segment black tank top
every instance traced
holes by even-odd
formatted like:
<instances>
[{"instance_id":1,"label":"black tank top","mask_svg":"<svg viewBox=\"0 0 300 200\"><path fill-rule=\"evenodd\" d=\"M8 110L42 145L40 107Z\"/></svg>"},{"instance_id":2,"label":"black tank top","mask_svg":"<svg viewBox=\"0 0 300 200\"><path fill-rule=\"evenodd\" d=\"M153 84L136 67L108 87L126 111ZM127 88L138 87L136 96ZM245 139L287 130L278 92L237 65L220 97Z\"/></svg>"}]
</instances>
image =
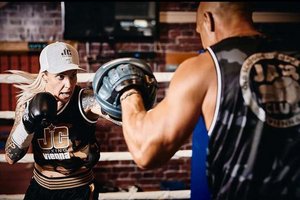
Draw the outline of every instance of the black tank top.
<instances>
[{"instance_id":1,"label":"black tank top","mask_svg":"<svg viewBox=\"0 0 300 200\"><path fill-rule=\"evenodd\" d=\"M100 155L99 145L97 143L95 136L95 125L96 121L89 120L84 114L81 104L80 96L83 90L78 86L76 86L75 90L70 100L57 114L57 120L51 125L35 134L32 144L35 162L45 168L52 168L57 171L62 172L66 171L68 173L75 171L83 166L91 167L98 162ZM90 158L94 158L91 164Z\"/></svg>"},{"instance_id":2,"label":"black tank top","mask_svg":"<svg viewBox=\"0 0 300 200\"><path fill-rule=\"evenodd\" d=\"M291 199L300 199L300 91L300 68L299 54L286 50L282 51L284 44L274 43L261 36L251 37L234 37L226 39L207 49L214 60L218 76L218 92L217 107L213 123L209 131L210 137L207 161L209 181L213 199Z\"/></svg>"}]
</instances>

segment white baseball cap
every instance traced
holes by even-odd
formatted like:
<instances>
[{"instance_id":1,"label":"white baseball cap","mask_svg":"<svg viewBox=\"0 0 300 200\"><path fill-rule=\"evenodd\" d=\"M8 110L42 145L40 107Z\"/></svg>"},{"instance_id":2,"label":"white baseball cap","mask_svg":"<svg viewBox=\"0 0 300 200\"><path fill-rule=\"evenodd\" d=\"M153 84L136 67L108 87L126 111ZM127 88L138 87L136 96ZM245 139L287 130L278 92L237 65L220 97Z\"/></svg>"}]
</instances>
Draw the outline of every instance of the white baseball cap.
<instances>
[{"instance_id":1,"label":"white baseball cap","mask_svg":"<svg viewBox=\"0 0 300 200\"><path fill-rule=\"evenodd\" d=\"M85 70L79 67L79 56L77 51L75 48L68 44L63 42L56 42L48 45L43 49L41 53L39 58L40 64L40 72L47 71L51 73L55 73L55 74L70 70L81 70L85 71Z\"/></svg>"}]
</instances>

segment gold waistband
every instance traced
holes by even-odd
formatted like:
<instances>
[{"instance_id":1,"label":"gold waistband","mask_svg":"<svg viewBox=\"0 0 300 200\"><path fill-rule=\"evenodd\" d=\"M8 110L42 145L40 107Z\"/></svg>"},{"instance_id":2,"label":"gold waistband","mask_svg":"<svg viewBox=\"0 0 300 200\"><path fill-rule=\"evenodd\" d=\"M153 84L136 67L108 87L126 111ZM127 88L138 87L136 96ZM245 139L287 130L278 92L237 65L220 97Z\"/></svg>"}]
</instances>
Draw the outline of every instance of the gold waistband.
<instances>
[{"instance_id":1,"label":"gold waistband","mask_svg":"<svg viewBox=\"0 0 300 200\"><path fill-rule=\"evenodd\" d=\"M93 173L91 170L80 174L77 174L74 176L59 177L51 178L47 177L42 174L37 170L34 167L33 173L33 177L37 182L41 186L51 190L66 189L73 188L81 186L86 185L92 182L94 178Z\"/></svg>"}]
</instances>

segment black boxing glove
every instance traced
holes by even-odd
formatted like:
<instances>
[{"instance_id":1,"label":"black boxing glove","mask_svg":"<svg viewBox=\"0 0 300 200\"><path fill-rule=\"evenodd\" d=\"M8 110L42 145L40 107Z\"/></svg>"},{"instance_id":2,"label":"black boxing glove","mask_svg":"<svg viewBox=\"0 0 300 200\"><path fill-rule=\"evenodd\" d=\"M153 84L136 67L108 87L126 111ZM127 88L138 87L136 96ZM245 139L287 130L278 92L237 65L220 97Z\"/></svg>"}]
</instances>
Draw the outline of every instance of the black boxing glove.
<instances>
[{"instance_id":1,"label":"black boxing glove","mask_svg":"<svg viewBox=\"0 0 300 200\"><path fill-rule=\"evenodd\" d=\"M34 133L38 128L43 128L47 127L55 120L57 111L57 102L54 96L51 94L47 92L42 92L37 94L31 99L31 100L28 105L22 118L22 121L24 125L24 127L28 134Z\"/></svg>"}]
</instances>

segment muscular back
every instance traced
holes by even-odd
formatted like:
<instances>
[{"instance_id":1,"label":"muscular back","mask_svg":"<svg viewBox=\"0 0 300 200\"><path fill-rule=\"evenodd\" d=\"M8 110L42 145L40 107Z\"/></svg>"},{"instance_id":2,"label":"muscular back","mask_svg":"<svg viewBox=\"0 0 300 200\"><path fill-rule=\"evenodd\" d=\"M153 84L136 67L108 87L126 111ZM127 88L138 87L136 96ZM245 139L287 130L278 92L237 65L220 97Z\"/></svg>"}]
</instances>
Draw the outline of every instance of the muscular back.
<instances>
[{"instance_id":1,"label":"muscular back","mask_svg":"<svg viewBox=\"0 0 300 200\"><path fill-rule=\"evenodd\" d=\"M288 195L293 199L298 199L296 191L300 181L299 172L299 165L294 161L299 159L299 155L296 150L299 146L300 115L299 106L300 101L299 90L300 61L290 52L279 50L282 45L278 45L261 36L235 37L226 39L208 49L215 58L215 67L219 69L218 80L220 80L220 94L218 98L219 106L217 110L217 120L211 131L208 159L208 173L210 178L214 199L278 199L283 199Z\"/></svg>"}]
</instances>

